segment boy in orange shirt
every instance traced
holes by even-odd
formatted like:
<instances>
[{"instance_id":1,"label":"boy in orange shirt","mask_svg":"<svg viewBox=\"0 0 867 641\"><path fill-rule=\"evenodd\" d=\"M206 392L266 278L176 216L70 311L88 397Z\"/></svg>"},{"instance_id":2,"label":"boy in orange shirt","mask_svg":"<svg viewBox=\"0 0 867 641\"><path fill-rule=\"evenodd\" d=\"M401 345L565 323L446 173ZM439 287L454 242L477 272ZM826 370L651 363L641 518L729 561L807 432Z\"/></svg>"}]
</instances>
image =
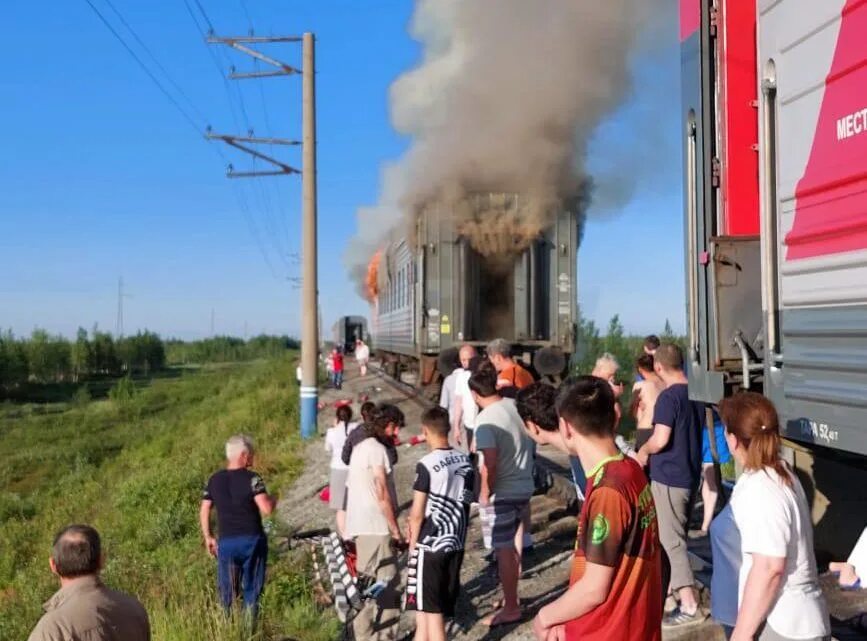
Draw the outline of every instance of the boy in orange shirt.
<instances>
[{"instance_id":1,"label":"boy in orange shirt","mask_svg":"<svg viewBox=\"0 0 867 641\"><path fill-rule=\"evenodd\" d=\"M579 518L576 546L569 588L562 596L539 611L533 625L535 636L541 641L556 639L591 641L660 641L662 610L661 552L654 501L647 479L638 463L622 454L614 442L615 400L610 384L596 377L584 376L563 391L558 399L559 430L567 449L580 460L587 473L586 497Z\"/></svg>"}]
</instances>

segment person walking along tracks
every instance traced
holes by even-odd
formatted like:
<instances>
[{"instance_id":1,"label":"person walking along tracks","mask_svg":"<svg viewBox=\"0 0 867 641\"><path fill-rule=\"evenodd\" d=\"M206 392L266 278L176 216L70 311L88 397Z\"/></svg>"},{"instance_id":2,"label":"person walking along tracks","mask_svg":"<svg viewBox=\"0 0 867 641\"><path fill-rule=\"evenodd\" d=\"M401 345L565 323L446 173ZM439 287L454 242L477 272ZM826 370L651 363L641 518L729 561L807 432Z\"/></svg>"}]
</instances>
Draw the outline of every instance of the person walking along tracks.
<instances>
[{"instance_id":1,"label":"person walking along tracks","mask_svg":"<svg viewBox=\"0 0 867 641\"><path fill-rule=\"evenodd\" d=\"M148 616L141 603L129 595L109 589L101 582L99 574L104 562L99 533L88 525L70 525L59 532L55 537L49 562L50 569L59 579L61 587L44 605L45 613L29 636L29 641L149 641L151 637Z\"/></svg>"},{"instance_id":2,"label":"person walking along tracks","mask_svg":"<svg viewBox=\"0 0 867 641\"><path fill-rule=\"evenodd\" d=\"M225 447L227 467L212 475L204 488L200 511L200 524L207 551L218 560L218 585L221 602L227 611L231 608L240 588L245 609L255 618L258 612L258 603L264 585L267 554L267 541L262 522L262 515L270 515L276 506L276 500L268 494L262 477L250 469L254 459L254 449L250 437L236 434L228 440ZM217 508L218 539L212 536L210 518L212 506Z\"/></svg>"}]
</instances>

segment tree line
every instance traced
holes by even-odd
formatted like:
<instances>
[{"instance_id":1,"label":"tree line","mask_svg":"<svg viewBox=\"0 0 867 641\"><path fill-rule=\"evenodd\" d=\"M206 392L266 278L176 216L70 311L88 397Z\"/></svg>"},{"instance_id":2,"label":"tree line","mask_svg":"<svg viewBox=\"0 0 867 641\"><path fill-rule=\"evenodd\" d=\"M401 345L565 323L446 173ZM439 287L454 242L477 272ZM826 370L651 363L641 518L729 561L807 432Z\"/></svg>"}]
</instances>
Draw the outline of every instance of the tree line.
<instances>
[{"instance_id":1,"label":"tree line","mask_svg":"<svg viewBox=\"0 0 867 641\"><path fill-rule=\"evenodd\" d=\"M296 349L301 345L297 340L286 336L271 336L263 334L246 340L229 336L219 336L197 341L185 341L170 339L165 342L167 361L172 364L189 364L246 361L277 356L289 349Z\"/></svg>"},{"instance_id":2,"label":"tree line","mask_svg":"<svg viewBox=\"0 0 867 641\"><path fill-rule=\"evenodd\" d=\"M39 329L34 330L29 337L17 337L10 331L0 332L0 389L10 389L23 384L76 383L83 381L132 375L148 375L161 370L172 364L207 363L248 360L275 356L288 349L298 347L298 342L287 337L259 336L247 340L231 337L217 337L196 341L164 340L155 333L143 330L132 336L118 337L95 328L90 331L80 328L73 340Z\"/></svg>"},{"instance_id":3,"label":"tree line","mask_svg":"<svg viewBox=\"0 0 867 641\"><path fill-rule=\"evenodd\" d=\"M627 335L618 315L614 315L610 320L604 334L594 321L581 316L576 330L576 352L572 360L573 370L580 374L589 374L593 369L596 359L606 352L614 355L620 366L619 377L625 381L633 380L635 360L643 351L644 335ZM684 338L675 334L667 319L663 331L657 334L663 343L676 343L683 347Z\"/></svg>"}]
</instances>

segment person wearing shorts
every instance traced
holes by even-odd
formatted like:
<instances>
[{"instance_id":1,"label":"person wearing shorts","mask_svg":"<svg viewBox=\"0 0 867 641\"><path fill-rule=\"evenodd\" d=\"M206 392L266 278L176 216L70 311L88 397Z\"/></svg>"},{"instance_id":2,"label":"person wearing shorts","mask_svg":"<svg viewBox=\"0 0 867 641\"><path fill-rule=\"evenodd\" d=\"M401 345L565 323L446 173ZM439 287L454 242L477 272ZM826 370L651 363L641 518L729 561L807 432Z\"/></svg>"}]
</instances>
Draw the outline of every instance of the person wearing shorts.
<instances>
[{"instance_id":1,"label":"person wearing shorts","mask_svg":"<svg viewBox=\"0 0 867 641\"><path fill-rule=\"evenodd\" d=\"M463 559L470 505L473 495L475 473L467 455L449 446L450 421L447 409L436 407L426 411L422 417L422 432L431 451L417 463L412 506L409 518L409 532L410 554L406 592L406 609L417 611L415 641L438 641L446 638L444 617L453 617L460 586L460 571Z\"/></svg>"},{"instance_id":2,"label":"person wearing shorts","mask_svg":"<svg viewBox=\"0 0 867 641\"><path fill-rule=\"evenodd\" d=\"M525 431L523 422L516 408L514 400L501 398L497 390L497 371L489 365L484 365L471 375L469 386L478 405L481 409L476 420L476 449L480 456L479 466L481 478L479 504L489 512L491 540L496 556L500 581L504 596L504 606L484 621L491 626L512 623L520 620L522 614L518 602L517 586L520 573L523 542L524 523L529 521L529 501L534 489L533 476L533 442Z\"/></svg>"}]
</instances>

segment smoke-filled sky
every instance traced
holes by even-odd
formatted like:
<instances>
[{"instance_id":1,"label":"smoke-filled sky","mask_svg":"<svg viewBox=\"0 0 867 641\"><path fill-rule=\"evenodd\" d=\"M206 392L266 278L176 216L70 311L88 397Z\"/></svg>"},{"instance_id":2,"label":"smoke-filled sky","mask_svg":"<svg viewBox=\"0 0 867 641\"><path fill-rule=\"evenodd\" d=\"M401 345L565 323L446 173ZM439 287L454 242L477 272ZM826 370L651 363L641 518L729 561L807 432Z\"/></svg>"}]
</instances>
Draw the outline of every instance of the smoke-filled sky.
<instances>
[{"instance_id":1,"label":"smoke-filled sky","mask_svg":"<svg viewBox=\"0 0 867 641\"><path fill-rule=\"evenodd\" d=\"M634 87L629 67L630 58L659 47L651 38L658 33L658 0L612 0L602 3L559 0L531 3L521 0L492 0L473 2L458 0L417 0L409 32L422 46L421 62L398 77L390 88L391 121L396 130L410 138L409 148L401 158L383 168L383 187L377 205L359 209L359 236L350 243L346 259L350 273L361 282L369 257L391 233L403 234L420 208L431 203L448 205L438 210L452 212L459 230L475 218L471 195L475 192L515 192L531 205L519 214L527 236L533 237L553 220L558 204L582 199L587 183L587 149L591 137L605 119L624 103ZM635 175L622 174L615 183L631 191ZM601 202L611 197L607 174L602 178ZM470 230L498 226L485 219L482 225L470 225Z\"/></svg>"},{"instance_id":2,"label":"smoke-filled sky","mask_svg":"<svg viewBox=\"0 0 867 641\"><path fill-rule=\"evenodd\" d=\"M563 158L576 162L597 181L580 254L580 296L584 313L602 322L618 311L629 329L640 332L660 329L666 318L683 327L678 56L675 2L661 0L655 28L624 59L621 45L634 41L627 0L519 2L498 0L515 11L478 15L486 4L433 0L415 7L404 0L315 2L259 0L247 3L257 33L291 33L306 29L317 32L320 219L320 289L326 328L340 315L368 311L346 276L345 250L357 231L356 210L397 201L393 194L425 199L443 188L449 195L477 187L467 176L486 185L520 181L522 189L568 193L573 174L562 174ZM298 276L300 186L294 178L230 182L223 177L225 162L187 123L83 4L49 0L51 12L23 3L4 3L0 21L15 27L0 44L0 52L19 61L0 78L0 91L14 98L0 105L3 121L15 123L6 134L0 182L0 325L27 334L35 325L69 335L79 326L115 329L118 276L125 280L124 319L126 332L146 327L164 334L192 337L210 334L212 309L215 333L298 332L300 294L287 279ZM114 3L195 105L176 95L198 127L295 137L300 133L299 86L292 78L232 85L228 93L183 4L165 0L144 4L123 0ZM202 1L218 33L246 33L250 26L239 2ZM249 59L219 54L220 67L249 68ZM496 134L496 146L475 123L480 111ZM236 168L250 169L249 159L224 151ZM279 51L288 61L298 63L299 51ZM33 54L23 59L14 54L27 46ZM562 134L575 125L571 144ZM454 147L462 148L461 162L455 162ZM507 63L491 65L491 54Z\"/></svg>"}]
</instances>

